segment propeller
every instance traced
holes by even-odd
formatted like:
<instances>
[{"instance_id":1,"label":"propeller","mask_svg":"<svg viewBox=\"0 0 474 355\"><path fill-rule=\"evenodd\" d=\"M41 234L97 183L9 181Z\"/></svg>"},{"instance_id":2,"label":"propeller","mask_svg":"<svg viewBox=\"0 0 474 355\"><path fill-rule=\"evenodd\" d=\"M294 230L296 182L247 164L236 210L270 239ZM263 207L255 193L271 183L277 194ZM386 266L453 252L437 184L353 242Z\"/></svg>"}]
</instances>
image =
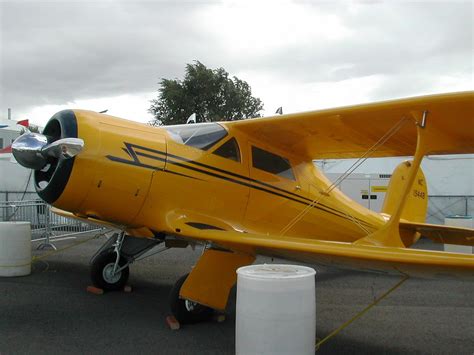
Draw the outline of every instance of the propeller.
<instances>
[{"instance_id":1,"label":"propeller","mask_svg":"<svg viewBox=\"0 0 474 355\"><path fill-rule=\"evenodd\" d=\"M49 157L52 157L60 159L68 159L72 158L81 152L84 146L84 140L77 138L65 138L57 140L49 144L46 136L38 133L33 133L28 131L16 139L12 145L12 153L19 164L30 169L39 170L46 166Z\"/></svg>"}]
</instances>

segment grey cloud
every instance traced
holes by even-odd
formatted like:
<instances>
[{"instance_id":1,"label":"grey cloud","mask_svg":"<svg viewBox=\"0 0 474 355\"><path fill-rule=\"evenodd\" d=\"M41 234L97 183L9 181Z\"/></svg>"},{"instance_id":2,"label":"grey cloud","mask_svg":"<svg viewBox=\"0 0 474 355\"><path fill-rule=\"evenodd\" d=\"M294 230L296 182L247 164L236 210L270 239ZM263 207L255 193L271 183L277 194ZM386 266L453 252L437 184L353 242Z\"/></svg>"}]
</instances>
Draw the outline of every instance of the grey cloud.
<instances>
[{"instance_id":1,"label":"grey cloud","mask_svg":"<svg viewBox=\"0 0 474 355\"><path fill-rule=\"evenodd\" d=\"M1 73L3 98L1 104L3 110L6 105L24 107L46 104L58 104L80 98L107 96L156 90L159 77L173 77L181 74L184 62L188 62L205 52L202 35L194 27L193 15L198 5L190 4L178 7L170 3L90 3L1 3L2 61Z\"/></svg>"},{"instance_id":2,"label":"grey cloud","mask_svg":"<svg viewBox=\"0 0 474 355\"><path fill-rule=\"evenodd\" d=\"M350 36L329 42L315 39L311 46L302 46L297 43L267 55L265 59L259 58L255 61L239 62L250 70L271 72L283 79L288 77L308 83L344 80L376 75L388 77L387 85L392 87L395 82L400 82L399 89L402 93L407 86L412 85L419 87L416 92L429 91L431 83L440 76L472 77L473 66L472 23L472 3L404 3L387 7L385 3L377 3L359 4L358 11L352 11L348 8L338 8L343 24L352 31Z\"/></svg>"},{"instance_id":3,"label":"grey cloud","mask_svg":"<svg viewBox=\"0 0 474 355\"><path fill-rule=\"evenodd\" d=\"M22 109L43 104L61 104L70 100L156 91L160 77L172 78L182 76L184 64L197 59L212 67L223 67L231 73L244 72L264 72L284 83L289 81L305 83L336 81L378 75L387 79L374 95L374 99L404 93L429 91L438 76L472 77L473 49L472 2L394 3L383 2L343 3L296 2L310 14L324 14L336 17L351 32L348 37L330 41L319 38L309 38L311 45L303 44L299 38L279 49L268 48L263 54L243 53L237 55L231 49L233 44L218 36L220 29L205 29L198 15L210 8L222 5L212 2L117 2L113 1L91 2L37 2L0 2L1 60L0 112L5 112L7 106ZM242 27L247 25L246 18L241 18ZM241 41L251 40L242 36Z\"/></svg>"}]
</instances>

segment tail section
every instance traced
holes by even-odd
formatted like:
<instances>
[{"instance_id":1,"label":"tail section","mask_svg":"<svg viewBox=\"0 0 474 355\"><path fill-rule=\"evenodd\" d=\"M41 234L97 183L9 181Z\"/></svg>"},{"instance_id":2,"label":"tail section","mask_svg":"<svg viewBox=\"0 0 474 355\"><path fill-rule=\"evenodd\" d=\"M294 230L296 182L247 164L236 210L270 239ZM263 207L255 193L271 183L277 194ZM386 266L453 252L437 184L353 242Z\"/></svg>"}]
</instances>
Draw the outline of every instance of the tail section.
<instances>
[{"instance_id":1,"label":"tail section","mask_svg":"<svg viewBox=\"0 0 474 355\"><path fill-rule=\"evenodd\" d=\"M401 219L412 222L424 223L425 221L428 204L428 194L425 177L421 168L420 168L415 179L404 208L401 215ZM382 212L388 215L392 215L395 211L400 202L400 198L405 182L408 178L409 172L412 165L411 161L405 161L396 167L392 175L385 198ZM418 240L420 234L404 230L400 230L400 236L405 246L409 246Z\"/></svg>"},{"instance_id":2,"label":"tail section","mask_svg":"<svg viewBox=\"0 0 474 355\"><path fill-rule=\"evenodd\" d=\"M402 213L401 218L409 221L422 223L425 222L427 208L428 206L428 193L424 174L421 168L420 168L414 182ZM392 175L385 198L382 213L390 215L393 213L400 202L399 198L406 180L407 180L410 168L412 164L410 161L405 161L396 167Z\"/></svg>"}]
</instances>

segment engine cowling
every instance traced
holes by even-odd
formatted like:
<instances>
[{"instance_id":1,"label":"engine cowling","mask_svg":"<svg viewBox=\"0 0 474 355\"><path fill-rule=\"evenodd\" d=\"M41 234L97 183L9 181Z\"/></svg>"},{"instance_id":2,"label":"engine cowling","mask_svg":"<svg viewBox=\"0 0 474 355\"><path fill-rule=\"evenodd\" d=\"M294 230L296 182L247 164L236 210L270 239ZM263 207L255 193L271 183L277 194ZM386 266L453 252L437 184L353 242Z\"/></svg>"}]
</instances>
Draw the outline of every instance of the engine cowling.
<instances>
[{"instance_id":1,"label":"engine cowling","mask_svg":"<svg viewBox=\"0 0 474 355\"><path fill-rule=\"evenodd\" d=\"M143 124L89 111L79 110L64 110L54 115L48 122L43 131L44 139L39 139L36 149L37 157L29 167L34 169L34 180L36 191L42 199L58 208L75 213L80 216L91 217L123 225L131 225L144 203L149 190L154 172L165 169L166 157L166 135L161 128L155 128ZM76 152L76 145L79 141L83 141L83 148ZM70 145L60 145L66 140Z\"/></svg>"}]
</instances>

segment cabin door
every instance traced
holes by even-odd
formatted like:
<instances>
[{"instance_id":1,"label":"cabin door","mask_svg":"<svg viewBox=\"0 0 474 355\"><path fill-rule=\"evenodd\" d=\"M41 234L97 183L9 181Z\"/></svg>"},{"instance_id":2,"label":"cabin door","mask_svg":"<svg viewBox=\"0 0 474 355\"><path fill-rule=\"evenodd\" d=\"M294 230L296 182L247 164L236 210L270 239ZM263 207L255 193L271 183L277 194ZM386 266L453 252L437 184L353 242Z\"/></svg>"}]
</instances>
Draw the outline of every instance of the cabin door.
<instances>
[{"instance_id":1,"label":"cabin door","mask_svg":"<svg viewBox=\"0 0 474 355\"><path fill-rule=\"evenodd\" d=\"M301 188L294 167L294 161L283 153L253 142L248 145L250 178L252 182L252 186L250 190L250 196L245 218L248 226L255 232L264 233L279 234L307 204L299 196L299 192Z\"/></svg>"}]
</instances>

